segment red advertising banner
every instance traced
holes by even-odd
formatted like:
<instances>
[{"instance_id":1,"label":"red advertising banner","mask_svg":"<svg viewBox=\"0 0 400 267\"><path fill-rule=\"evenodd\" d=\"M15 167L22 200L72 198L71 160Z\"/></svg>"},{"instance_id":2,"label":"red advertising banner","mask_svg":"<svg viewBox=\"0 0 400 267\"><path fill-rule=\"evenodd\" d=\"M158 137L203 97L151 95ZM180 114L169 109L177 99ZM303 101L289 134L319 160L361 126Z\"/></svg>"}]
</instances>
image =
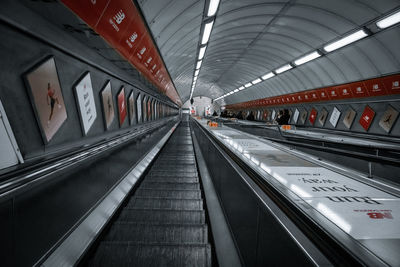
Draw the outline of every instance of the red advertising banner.
<instances>
[{"instance_id":1,"label":"red advertising banner","mask_svg":"<svg viewBox=\"0 0 400 267\"><path fill-rule=\"evenodd\" d=\"M360 98L364 97L379 96L396 94L400 94L400 74L398 74L389 76L346 84L341 85L329 88L321 88L302 92L283 95L276 97L265 98L260 100L261 102L248 101L248 102L227 105L226 108L233 109L244 107L250 108L255 106L255 104L263 106L271 106L283 104L289 104L313 102L324 101L331 101L343 99ZM279 102L276 100L279 99Z\"/></svg>"},{"instance_id":2,"label":"red advertising banner","mask_svg":"<svg viewBox=\"0 0 400 267\"><path fill-rule=\"evenodd\" d=\"M119 114L119 119L120 125L121 127L124 122L127 114L127 110L125 96L125 91L123 87L118 94L117 98Z\"/></svg>"},{"instance_id":3,"label":"red advertising banner","mask_svg":"<svg viewBox=\"0 0 400 267\"><path fill-rule=\"evenodd\" d=\"M364 128L367 132L372 122L375 115L375 111L373 110L367 105L364 110L360 119L359 122L363 128Z\"/></svg>"},{"instance_id":4,"label":"red advertising banner","mask_svg":"<svg viewBox=\"0 0 400 267\"><path fill-rule=\"evenodd\" d=\"M111 0L95 0L97 1L89 0L79 0L81 1L73 0L61 0L61 3L62 2L81 18L90 26L93 28L95 28L108 3Z\"/></svg>"},{"instance_id":5,"label":"red advertising banner","mask_svg":"<svg viewBox=\"0 0 400 267\"><path fill-rule=\"evenodd\" d=\"M314 108L313 108L310 113L309 118L310 123L311 123L313 126L316 119L317 115L317 110Z\"/></svg>"}]
</instances>

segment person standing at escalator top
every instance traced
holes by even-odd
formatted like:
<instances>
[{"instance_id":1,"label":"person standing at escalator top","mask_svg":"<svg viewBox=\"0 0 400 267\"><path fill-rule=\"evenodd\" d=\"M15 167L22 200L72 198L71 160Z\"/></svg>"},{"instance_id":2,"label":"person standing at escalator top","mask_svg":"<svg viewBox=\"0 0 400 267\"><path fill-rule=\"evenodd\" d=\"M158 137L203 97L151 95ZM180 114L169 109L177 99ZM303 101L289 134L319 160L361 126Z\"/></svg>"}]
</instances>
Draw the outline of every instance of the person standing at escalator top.
<instances>
[{"instance_id":1,"label":"person standing at escalator top","mask_svg":"<svg viewBox=\"0 0 400 267\"><path fill-rule=\"evenodd\" d=\"M285 125L289 124L290 116L288 109L284 109L283 111L279 111L279 114L276 120L277 124L280 125Z\"/></svg>"}]
</instances>

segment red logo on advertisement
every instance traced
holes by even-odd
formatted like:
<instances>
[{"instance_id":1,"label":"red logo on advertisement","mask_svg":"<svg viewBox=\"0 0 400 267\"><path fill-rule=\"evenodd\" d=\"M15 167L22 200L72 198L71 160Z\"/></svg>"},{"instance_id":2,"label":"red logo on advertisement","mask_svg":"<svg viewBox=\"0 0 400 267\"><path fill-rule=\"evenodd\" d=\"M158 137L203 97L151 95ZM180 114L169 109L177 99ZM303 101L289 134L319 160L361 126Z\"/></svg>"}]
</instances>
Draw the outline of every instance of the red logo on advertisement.
<instances>
[{"instance_id":1,"label":"red logo on advertisement","mask_svg":"<svg viewBox=\"0 0 400 267\"><path fill-rule=\"evenodd\" d=\"M370 217L368 218L375 219L393 219L393 217L391 213L389 212L382 213L378 212L370 212L372 213L368 213L366 214Z\"/></svg>"},{"instance_id":2,"label":"red logo on advertisement","mask_svg":"<svg viewBox=\"0 0 400 267\"><path fill-rule=\"evenodd\" d=\"M363 128L367 131L369 128L372 122L375 115L374 109L373 111L369 106L366 106L359 121L359 122Z\"/></svg>"},{"instance_id":3,"label":"red logo on advertisement","mask_svg":"<svg viewBox=\"0 0 400 267\"><path fill-rule=\"evenodd\" d=\"M317 115L317 111L313 108L310 113L309 120L312 125L313 125L316 119Z\"/></svg>"}]
</instances>

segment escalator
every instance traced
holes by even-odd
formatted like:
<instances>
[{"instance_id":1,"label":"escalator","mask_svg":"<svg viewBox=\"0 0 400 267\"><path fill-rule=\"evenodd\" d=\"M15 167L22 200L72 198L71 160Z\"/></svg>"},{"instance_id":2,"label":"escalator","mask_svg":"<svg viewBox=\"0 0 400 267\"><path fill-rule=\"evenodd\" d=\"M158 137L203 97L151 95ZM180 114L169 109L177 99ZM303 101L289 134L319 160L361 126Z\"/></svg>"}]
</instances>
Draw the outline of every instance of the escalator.
<instances>
[{"instance_id":1,"label":"escalator","mask_svg":"<svg viewBox=\"0 0 400 267\"><path fill-rule=\"evenodd\" d=\"M181 122L164 147L137 189L129 196L124 205L116 215L114 219L86 260L81 264L92 266L211 266L211 246L208 240L208 228L196 165L194 150L188 122Z\"/></svg>"}]
</instances>

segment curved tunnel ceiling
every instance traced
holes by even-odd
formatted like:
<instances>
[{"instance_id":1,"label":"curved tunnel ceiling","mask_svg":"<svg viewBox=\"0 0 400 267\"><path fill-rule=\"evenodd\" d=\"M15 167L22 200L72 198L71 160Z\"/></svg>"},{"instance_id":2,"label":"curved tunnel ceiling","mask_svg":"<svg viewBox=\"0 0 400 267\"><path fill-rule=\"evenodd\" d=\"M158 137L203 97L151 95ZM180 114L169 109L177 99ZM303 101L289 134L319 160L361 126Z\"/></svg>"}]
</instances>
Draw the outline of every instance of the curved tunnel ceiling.
<instances>
[{"instance_id":1,"label":"curved tunnel ceiling","mask_svg":"<svg viewBox=\"0 0 400 267\"><path fill-rule=\"evenodd\" d=\"M375 34L348 46L327 54L322 57L222 99L222 103L229 104L301 91L309 89L361 80L397 72L400 70L400 25L380 31L376 28L370 27L371 22L398 9L400 5L399 0L277 0L273 1L259 0L221 0L214 25L193 96L205 96L216 98L233 90L255 79L329 43L366 25ZM205 7L208 0L138 0L139 4L151 30L180 96L184 103L188 100L192 83Z\"/></svg>"}]
</instances>

